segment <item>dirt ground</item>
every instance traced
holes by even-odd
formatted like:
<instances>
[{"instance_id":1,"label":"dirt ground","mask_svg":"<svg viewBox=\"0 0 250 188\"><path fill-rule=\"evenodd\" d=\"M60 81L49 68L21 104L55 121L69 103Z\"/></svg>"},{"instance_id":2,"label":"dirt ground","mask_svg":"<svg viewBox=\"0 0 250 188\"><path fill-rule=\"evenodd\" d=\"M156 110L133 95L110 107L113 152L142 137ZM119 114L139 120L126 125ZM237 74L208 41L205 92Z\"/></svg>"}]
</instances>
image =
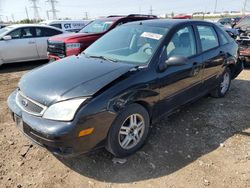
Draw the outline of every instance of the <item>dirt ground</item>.
<instances>
[{"instance_id":1,"label":"dirt ground","mask_svg":"<svg viewBox=\"0 0 250 188\"><path fill-rule=\"evenodd\" d=\"M154 124L147 143L139 152L127 158L125 164L116 164L110 154L104 150L99 151L72 159L65 159L57 158L44 149L32 143L19 132L9 115L6 100L11 91L16 88L19 78L27 71L42 64L35 62L16 65L14 64L0 67L0 187L68 187L144 187L189 187L193 188L208 187L245 187L250 187L250 70L244 70L232 84L229 94L224 99L217 99L205 97L195 103L184 108L169 117L164 117Z\"/></svg>"}]
</instances>

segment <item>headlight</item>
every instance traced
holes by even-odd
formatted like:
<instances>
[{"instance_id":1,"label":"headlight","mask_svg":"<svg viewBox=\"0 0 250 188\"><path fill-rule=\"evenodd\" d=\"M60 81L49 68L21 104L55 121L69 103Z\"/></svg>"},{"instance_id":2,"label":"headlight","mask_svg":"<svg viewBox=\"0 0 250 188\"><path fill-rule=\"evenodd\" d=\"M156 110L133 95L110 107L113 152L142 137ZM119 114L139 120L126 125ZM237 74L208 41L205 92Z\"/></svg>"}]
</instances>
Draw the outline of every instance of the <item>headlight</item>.
<instances>
[{"instance_id":1,"label":"headlight","mask_svg":"<svg viewBox=\"0 0 250 188\"><path fill-rule=\"evenodd\" d=\"M75 49L80 48L81 44L79 43L68 43L67 45L66 43L66 48L69 49Z\"/></svg>"},{"instance_id":2,"label":"headlight","mask_svg":"<svg viewBox=\"0 0 250 188\"><path fill-rule=\"evenodd\" d=\"M49 107L48 108L43 115L43 118L53 120L65 121L69 121L73 120L74 117L76 112L79 107L87 98L80 98L76 99L73 99L56 103L52 105Z\"/></svg>"}]
</instances>

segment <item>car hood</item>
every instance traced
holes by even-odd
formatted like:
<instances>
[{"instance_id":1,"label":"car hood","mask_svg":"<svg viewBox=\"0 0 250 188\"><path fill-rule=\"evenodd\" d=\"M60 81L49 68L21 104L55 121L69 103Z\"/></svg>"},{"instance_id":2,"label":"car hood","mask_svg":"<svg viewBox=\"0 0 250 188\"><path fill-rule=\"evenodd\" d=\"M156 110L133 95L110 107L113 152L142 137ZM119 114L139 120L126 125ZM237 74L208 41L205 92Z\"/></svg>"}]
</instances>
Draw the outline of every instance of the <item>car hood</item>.
<instances>
[{"instance_id":1,"label":"car hood","mask_svg":"<svg viewBox=\"0 0 250 188\"><path fill-rule=\"evenodd\" d=\"M49 38L50 41L64 41L64 42L68 40L71 40L84 37L99 35L97 32L97 34L85 33L64 33L66 34L62 34L54 36Z\"/></svg>"},{"instance_id":2,"label":"car hood","mask_svg":"<svg viewBox=\"0 0 250 188\"><path fill-rule=\"evenodd\" d=\"M83 55L79 56L71 56L63 59L35 69L22 77L19 83L19 88L23 94L32 99L44 105L48 106L56 102L73 98L80 97L91 96L108 84L117 78L126 73L135 66L130 64L109 62L109 61L102 60L95 58L88 58Z\"/></svg>"}]
</instances>

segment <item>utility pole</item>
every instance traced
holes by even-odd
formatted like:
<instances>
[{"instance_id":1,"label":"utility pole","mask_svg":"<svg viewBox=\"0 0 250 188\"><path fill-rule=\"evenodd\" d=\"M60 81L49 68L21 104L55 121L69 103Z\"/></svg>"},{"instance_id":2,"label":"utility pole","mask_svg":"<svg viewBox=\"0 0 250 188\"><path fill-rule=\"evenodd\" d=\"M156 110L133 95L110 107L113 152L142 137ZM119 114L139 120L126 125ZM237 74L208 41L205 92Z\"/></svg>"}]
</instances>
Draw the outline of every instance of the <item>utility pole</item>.
<instances>
[{"instance_id":1,"label":"utility pole","mask_svg":"<svg viewBox=\"0 0 250 188\"><path fill-rule=\"evenodd\" d=\"M248 0L244 0L243 5L243 15L245 15L247 10L246 11L247 5Z\"/></svg>"},{"instance_id":2,"label":"utility pole","mask_svg":"<svg viewBox=\"0 0 250 188\"><path fill-rule=\"evenodd\" d=\"M152 15L153 15L153 11L152 4L150 7L149 14Z\"/></svg>"},{"instance_id":3,"label":"utility pole","mask_svg":"<svg viewBox=\"0 0 250 188\"><path fill-rule=\"evenodd\" d=\"M31 8L33 8L34 12L34 20L40 20L39 9L40 7L37 6L38 0L30 0L32 4Z\"/></svg>"},{"instance_id":4,"label":"utility pole","mask_svg":"<svg viewBox=\"0 0 250 188\"><path fill-rule=\"evenodd\" d=\"M56 0L47 0L46 2L50 3L51 7L51 9L47 11L52 12L52 17L53 19L57 19L57 15L55 14L59 11L57 9L56 11L55 4L59 2Z\"/></svg>"},{"instance_id":5,"label":"utility pole","mask_svg":"<svg viewBox=\"0 0 250 188\"><path fill-rule=\"evenodd\" d=\"M46 13L48 21L49 19L49 11L47 9Z\"/></svg>"},{"instance_id":6,"label":"utility pole","mask_svg":"<svg viewBox=\"0 0 250 188\"><path fill-rule=\"evenodd\" d=\"M88 18L88 12L84 12L85 16L86 21Z\"/></svg>"},{"instance_id":7,"label":"utility pole","mask_svg":"<svg viewBox=\"0 0 250 188\"><path fill-rule=\"evenodd\" d=\"M217 6L218 0L215 0L215 3L214 12L215 14L217 10Z\"/></svg>"},{"instance_id":8,"label":"utility pole","mask_svg":"<svg viewBox=\"0 0 250 188\"><path fill-rule=\"evenodd\" d=\"M14 23L15 21L14 14L13 13L11 14L12 20Z\"/></svg>"},{"instance_id":9,"label":"utility pole","mask_svg":"<svg viewBox=\"0 0 250 188\"><path fill-rule=\"evenodd\" d=\"M25 9L25 10L28 21L29 20L29 16L28 11L26 6Z\"/></svg>"}]
</instances>

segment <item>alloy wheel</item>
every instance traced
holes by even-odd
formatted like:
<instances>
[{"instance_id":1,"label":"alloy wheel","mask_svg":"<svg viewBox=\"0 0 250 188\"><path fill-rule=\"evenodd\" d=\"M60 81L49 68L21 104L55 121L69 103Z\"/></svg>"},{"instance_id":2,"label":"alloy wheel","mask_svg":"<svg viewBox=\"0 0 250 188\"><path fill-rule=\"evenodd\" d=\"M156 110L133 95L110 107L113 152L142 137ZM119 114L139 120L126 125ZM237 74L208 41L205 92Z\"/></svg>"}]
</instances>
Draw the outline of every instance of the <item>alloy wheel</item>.
<instances>
[{"instance_id":1,"label":"alloy wheel","mask_svg":"<svg viewBox=\"0 0 250 188\"><path fill-rule=\"evenodd\" d=\"M221 88L221 93L224 94L226 93L229 87L230 83L230 74L227 72L226 72L223 77L223 81L222 81L220 86Z\"/></svg>"},{"instance_id":2,"label":"alloy wheel","mask_svg":"<svg viewBox=\"0 0 250 188\"><path fill-rule=\"evenodd\" d=\"M143 136L145 128L145 122L143 117L139 114L132 114L124 121L120 129L118 136L120 146L124 149L128 150L132 148L138 144L141 140Z\"/></svg>"}]
</instances>

